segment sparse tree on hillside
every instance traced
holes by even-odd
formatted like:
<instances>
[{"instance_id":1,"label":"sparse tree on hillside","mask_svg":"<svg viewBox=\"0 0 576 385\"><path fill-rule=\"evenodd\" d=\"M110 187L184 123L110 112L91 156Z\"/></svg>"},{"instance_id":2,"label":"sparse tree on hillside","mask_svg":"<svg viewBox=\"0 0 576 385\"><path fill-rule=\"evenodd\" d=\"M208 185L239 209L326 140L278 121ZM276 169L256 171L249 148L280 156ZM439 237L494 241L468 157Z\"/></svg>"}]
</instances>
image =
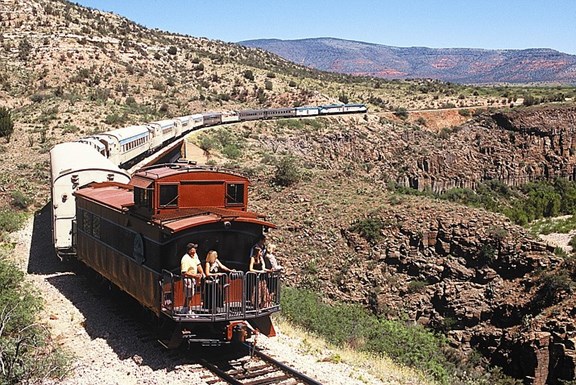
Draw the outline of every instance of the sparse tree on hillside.
<instances>
[{"instance_id":1,"label":"sparse tree on hillside","mask_svg":"<svg viewBox=\"0 0 576 385\"><path fill-rule=\"evenodd\" d=\"M31 43L26 39L24 39L20 41L19 46L19 50L18 57L23 61L28 61L32 48L32 47Z\"/></svg>"},{"instance_id":2,"label":"sparse tree on hillside","mask_svg":"<svg viewBox=\"0 0 576 385\"><path fill-rule=\"evenodd\" d=\"M1 106L0 111L0 137L6 137L7 142L9 142L14 129L14 124L12 120L11 115L7 108Z\"/></svg>"},{"instance_id":3,"label":"sparse tree on hillside","mask_svg":"<svg viewBox=\"0 0 576 385\"><path fill-rule=\"evenodd\" d=\"M276 169L273 182L278 185L283 186L289 186L294 184L298 182L301 177L301 173L297 163L296 159L290 156L288 156L280 159L276 166Z\"/></svg>"},{"instance_id":4,"label":"sparse tree on hillside","mask_svg":"<svg viewBox=\"0 0 576 385\"><path fill-rule=\"evenodd\" d=\"M254 81L252 80L254 80L254 76L252 71L250 70L245 70L243 75L246 79Z\"/></svg>"}]
</instances>

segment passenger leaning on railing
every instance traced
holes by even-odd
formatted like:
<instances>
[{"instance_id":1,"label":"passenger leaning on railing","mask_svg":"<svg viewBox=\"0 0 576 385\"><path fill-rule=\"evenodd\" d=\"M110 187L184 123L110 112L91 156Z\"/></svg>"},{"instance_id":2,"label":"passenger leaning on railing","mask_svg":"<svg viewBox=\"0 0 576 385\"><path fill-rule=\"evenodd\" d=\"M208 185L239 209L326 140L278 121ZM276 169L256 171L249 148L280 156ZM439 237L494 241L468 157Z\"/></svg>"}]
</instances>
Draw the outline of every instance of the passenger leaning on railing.
<instances>
[{"instance_id":1,"label":"passenger leaning on railing","mask_svg":"<svg viewBox=\"0 0 576 385\"><path fill-rule=\"evenodd\" d=\"M219 275L222 272L231 272L236 271L225 266L218 258L218 253L214 250L210 250L207 254L206 259L205 268L204 270L207 278L215 275Z\"/></svg>"},{"instance_id":2,"label":"passenger leaning on railing","mask_svg":"<svg viewBox=\"0 0 576 385\"><path fill-rule=\"evenodd\" d=\"M271 297L267 285L266 280L266 276L269 270L265 268L264 261L262 255L262 249L258 246L254 246L252 255L250 258L249 271L259 273L257 277L257 286L255 285L252 295L252 303L255 304L256 302L256 288L258 293L258 304L260 308L265 307L269 307L271 304Z\"/></svg>"},{"instance_id":3,"label":"passenger leaning on railing","mask_svg":"<svg viewBox=\"0 0 576 385\"><path fill-rule=\"evenodd\" d=\"M228 281L220 278L224 273L235 272L236 270L231 269L224 265L218 258L218 254L215 250L211 250L207 253L205 265L206 283L204 297L204 306L209 309L216 310L218 308L223 306L224 299L223 290L223 286ZM216 309L212 309L215 304Z\"/></svg>"},{"instance_id":4,"label":"passenger leaning on railing","mask_svg":"<svg viewBox=\"0 0 576 385\"><path fill-rule=\"evenodd\" d=\"M193 243L188 243L186 247L187 252L181 259L181 273L184 285L185 299L183 311L187 312L188 310L190 300L194 294L194 288L197 282L201 282L200 281L204 275L204 272L199 258L196 252L197 244Z\"/></svg>"}]
</instances>

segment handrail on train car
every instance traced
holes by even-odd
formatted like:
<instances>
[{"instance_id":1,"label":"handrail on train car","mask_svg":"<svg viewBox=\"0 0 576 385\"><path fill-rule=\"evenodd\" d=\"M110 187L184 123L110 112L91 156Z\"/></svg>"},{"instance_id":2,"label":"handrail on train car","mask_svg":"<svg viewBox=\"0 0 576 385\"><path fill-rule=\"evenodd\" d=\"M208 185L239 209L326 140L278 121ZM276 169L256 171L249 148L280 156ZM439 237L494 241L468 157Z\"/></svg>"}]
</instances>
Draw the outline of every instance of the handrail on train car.
<instances>
[{"instance_id":1,"label":"handrail on train car","mask_svg":"<svg viewBox=\"0 0 576 385\"><path fill-rule=\"evenodd\" d=\"M161 311L165 314L178 320L193 321L222 321L243 319L247 316L258 316L276 311L280 308L280 272L261 273L237 271L218 275L213 278L203 279L199 282L194 282L190 288L186 286L181 276L167 270L162 270L161 291Z\"/></svg>"}]
</instances>

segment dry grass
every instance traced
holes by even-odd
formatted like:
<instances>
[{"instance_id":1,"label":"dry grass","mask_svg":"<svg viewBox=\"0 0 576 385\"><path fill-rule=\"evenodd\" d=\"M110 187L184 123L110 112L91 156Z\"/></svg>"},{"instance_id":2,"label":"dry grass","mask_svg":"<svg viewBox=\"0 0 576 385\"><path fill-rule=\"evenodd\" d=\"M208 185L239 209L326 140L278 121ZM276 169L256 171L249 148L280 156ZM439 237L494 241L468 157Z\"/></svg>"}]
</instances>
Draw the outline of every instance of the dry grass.
<instances>
[{"instance_id":1,"label":"dry grass","mask_svg":"<svg viewBox=\"0 0 576 385\"><path fill-rule=\"evenodd\" d=\"M389 357L362 352L358 352L348 348L337 347L291 323L279 315L274 321L276 329L281 331L279 338L294 346L300 352L316 357L318 362L329 362L348 365L353 368L352 377L367 384L372 384L370 376L388 385L422 384L420 385L434 384L414 369L394 363Z\"/></svg>"}]
</instances>

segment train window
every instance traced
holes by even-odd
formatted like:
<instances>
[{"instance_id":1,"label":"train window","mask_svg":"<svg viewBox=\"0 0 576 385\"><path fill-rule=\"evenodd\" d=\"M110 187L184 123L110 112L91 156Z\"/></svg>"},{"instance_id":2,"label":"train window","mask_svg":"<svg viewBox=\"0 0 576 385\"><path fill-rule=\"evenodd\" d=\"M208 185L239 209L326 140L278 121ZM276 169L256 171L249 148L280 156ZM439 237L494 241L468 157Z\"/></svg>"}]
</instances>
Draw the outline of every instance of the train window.
<instances>
[{"instance_id":1,"label":"train window","mask_svg":"<svg viewBox=\"0 0 576 385\"><path fill-rule=\"evenodd\" d=\"M152 205L153 189L142 189L144 188L135 187L134 190L134 197L135 205L139 207L144 207L150 209L152 209Z\"/></svg>"},{"instance_id":2,"label":"train window","mask_svg":"<svg viewBox=\"0 0 576 385\"><path fill-rule=\"evenodd\" d=\"M161 208L170 207L178 207L178 184L166 184L164 185L160 185L159 197L160 201L159 203Z\"/></svg>"},{"instance_id":3,"label":"train window","mask_svg":"<svg viewBox=\"0 0 576 385\"><path fill-rule=\"evenodd\" d=\"M83 210L82 215L82 222L81 227L84 232L88 234L91 234L92 218L92 213Z\"/></svg>"},{"instance_id":4,"label":"train window","mask_svg":"<svg viewBox=\"0 0 576 385\"><path fill-rule=\"evenodd\" d=\"M244 184L233 184L231 183L226 185L226 205L244 205Z\"/></svg>"},{"instance_id":5,"label":"train window","mask_svg":"<svg viewBox=\"0 0 576 385\"><path fill-rule=\"evenodd\" d=\"M100 239L100 217L93 215L92 222L92 235L96 238Z\"/></svg>"}]
</instances>

